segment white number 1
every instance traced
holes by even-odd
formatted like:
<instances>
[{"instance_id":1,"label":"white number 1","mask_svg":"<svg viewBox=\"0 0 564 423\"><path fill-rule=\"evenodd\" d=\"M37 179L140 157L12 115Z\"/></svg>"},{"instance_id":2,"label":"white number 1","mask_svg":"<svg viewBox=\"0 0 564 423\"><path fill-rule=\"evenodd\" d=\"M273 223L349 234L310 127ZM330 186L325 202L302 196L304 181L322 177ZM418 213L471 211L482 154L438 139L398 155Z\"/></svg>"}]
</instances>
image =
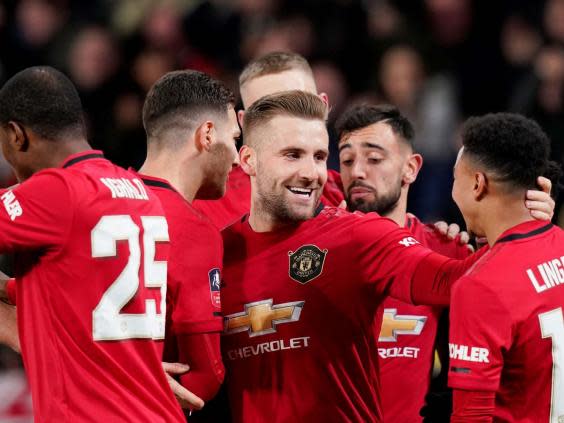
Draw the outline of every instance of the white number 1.
<instances>
[{"instance_id":1,"label":"white number 1","mask_svg":"<svg viewBox=\"0 0 564 423\"><path fill-rule=\"evenodd\" d=\"M550 423L561 423L564 419L564 322L564 318L561 307L538 315L540 321L541 333L543 338L552 338L552 350L553 366L551 404Z\"/></svg>"},{"instance_id":2,"label":"white number 1","mask_svg":"<svg viewBox=\"0 0 564 423\"><path fill-rule=\"evenodd\" d=\"M91 232L91 238L92 258L116 257L117 241L127 241L129 246L129 258L125 268L105 292L97 306L93 311L93 339L97 341L142 338L163 339L165 334L167 263L155 261L155 243L169 241L167 221L163 216L141 217L144 232L143 240L145 287L153 287L160 288L161 298L160 309L161 313L157 315L155 299L145 299L145 314L132 314L120 313L122 309L133 297L139 289L139 275L141 252L139 241L139 235L140 229L129 215L115 215L113 216L103 216Z\"/></svg>"}]
</instances>

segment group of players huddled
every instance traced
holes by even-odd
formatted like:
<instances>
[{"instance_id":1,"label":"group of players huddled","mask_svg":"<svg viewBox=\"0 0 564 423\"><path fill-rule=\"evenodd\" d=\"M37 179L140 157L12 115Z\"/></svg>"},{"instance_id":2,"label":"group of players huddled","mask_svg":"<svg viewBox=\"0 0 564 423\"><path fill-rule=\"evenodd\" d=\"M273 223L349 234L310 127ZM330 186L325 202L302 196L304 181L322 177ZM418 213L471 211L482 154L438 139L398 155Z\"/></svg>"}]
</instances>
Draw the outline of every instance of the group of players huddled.
<instances>
[{"instance_id":1,"label":"group of players huddled","mask_svg":"<svg viewBox=\"0 0 564 423\"><path fill-rule=\"evenodd\" d=\"M301 56L289 52L268 54L249 63L240 76L240 93L245 110L235 111L235 95L220 82L198 71L180 70L161 76L148 93L142 110L148 156L139 171L116 167L88 145L81 103L74 86L64 75L51 67L30 67L11 78L0 90L0 144L20 184L0 192L0 253L14 254L15 274L0 281L0 341L21 351L31 389L36 422L180 422L184 421L281 422L439 422L563 422L564 416L564 235L550 221L554 205L549 193L560 177L560 168L549 160L549 139L535 122L517 114L500 113L470 118L462 128L452 195L464 217L468 232L482 238L485 244L474 253L466 233L453 226L425 224L407 212L407 194L424 161L413 149L414 129L410 121L391 105L357 105L344 112L336 122L340 173L327 169L329 135L325 124L331 100L317 90L309 65ZM436 348L452 391L452 415L447 393L429 393ZM440 316L449 312L448 346L436 342ZM221 398L204 406L223 386Z\"/></svg>"}]
</instances>

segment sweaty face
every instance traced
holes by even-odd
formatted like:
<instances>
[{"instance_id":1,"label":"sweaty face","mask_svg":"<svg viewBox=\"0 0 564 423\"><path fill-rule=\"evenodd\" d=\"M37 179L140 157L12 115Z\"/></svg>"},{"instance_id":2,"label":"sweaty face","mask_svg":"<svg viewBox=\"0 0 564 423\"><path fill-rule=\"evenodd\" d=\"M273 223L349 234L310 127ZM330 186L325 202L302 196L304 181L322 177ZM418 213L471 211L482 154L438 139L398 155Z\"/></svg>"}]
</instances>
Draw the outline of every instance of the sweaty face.
<instances>
[{"instance_id":1,"label":"sweaty face","mask_svg":"<svg viewBox=\"0 0 564 423\"><path fill-rule=\"evenodd\" d=\"M226 190L226 186L229 173L238 162L238 154L236 145L241 133L237 121L236 114L233 107L229 107L227 117L223 119L219 119L215 127L215 142L211 145L209 153L210 155L206 175L206 182L204 187L199 192L199 198L214 199L221 198L224 194Z\"/></svg>"},{"instance_id":2,"label":"sweaty face","mask_svg":"<svg viewBox=\"0 0 564 423\"><path fill-rule=\"evenodd\" d=\"M340 170L347 203L350 210L358 210L364 212L376 212L385 216L396 208L401 195L403 172L404 167L409 156L410 150L399 138L388 124L379 122L343 136L339 143L339 150Z\"/></svg>"},{"instance_id":3,"label":"sweaty face","mask_svg":"<svg viewBox=\"0 0 564 423\"><path fill-rule=\"evenodd\" d=\"M256 190L253 200L254 208L267 219L278 224L285 224L299 222L313 217L327 179L328 135L324 122L320 120L309 120L286 116L276 116L253 135L261 137L260 146L256 151L257 156L255 184Z\"/></svg>"},{"instance_id":4,"label":"sweaty face","mask_svg":"<svg viewBox=\"0 0 564 423\"><path fill-rule=\"evenodd\" d=\"M312 75L299 69L293 69L279 73L264 75L250 80L243 84L240 89L244 107L247 108L257 100L267 95L288 90L299 90L308 92L317 95L316 86Z\"/></svg>"}]
</instances>

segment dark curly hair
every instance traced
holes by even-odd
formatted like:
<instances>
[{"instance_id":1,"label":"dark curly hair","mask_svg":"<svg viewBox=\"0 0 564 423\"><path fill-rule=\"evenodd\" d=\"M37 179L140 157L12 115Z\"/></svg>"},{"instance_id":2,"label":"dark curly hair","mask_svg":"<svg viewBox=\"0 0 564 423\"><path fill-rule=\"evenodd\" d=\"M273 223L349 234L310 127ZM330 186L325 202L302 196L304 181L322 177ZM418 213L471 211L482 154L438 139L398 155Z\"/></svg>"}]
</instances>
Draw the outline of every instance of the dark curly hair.
<instances>
[{"instance_id":1,"label":"dark curly hair","mask_svg":"<svg viewBox=\"0 0 564 423\"><path fill-rule=\"evenodd\" d=\"M413 148L414 129L412 124L407 117L404 116L397 107L390 105L369 105L365 104L351 107L342 114L335 125L339 140L345 135L349 133L366 127L379 122L384 122L390 126L396 135L398 135L408 144Z\"/></svg>"},{"instance_id":2,"label":"dark curly hair","mask_svg":"<svg viewBox=\"0 0 564 423\"><path fill-rule=\"evenodd\" d=\"M167 73L156 82L148 93L143 108L143 125L149 138L157 137L161 132L176 126L184 125L202 113L209 112L220 114L227 116L228 107L235 105L235 98L233 92L226 87L220 82L201 72L192 70L181 70Z\"/></svg>"},{"instance_id":3,"label":"dark curly hair","mask_svg":"<svg viewBox=\"0 0 564 423\"><path fill-rule=\"evenodd\" d=\"M537 176L544 176L551 180L553 187L553 196L559 189L559 182L562 172L560 165L550 160L550 140L538 124L533 120L518 114L508 113L494 113L478 117L469 118L464 124L461 136L464 149L463 154L468 156L477 164L483 167L492 174L496 180L505 184L508 190L517 190L538 188L536 182Z\"/></svg>"},{"instance_id":4,"label":"dark curly hair","mask_svg":"<svg viewBox=\"0 0 564 423\"><path fill-rule=\"evenodd\" d=\"M84 137L86 132L83 112L81 102L76 89L71 81L61 72L51 67L45 66L29 67L18 73L6 82L0 91L0 124L5 125L10 121L14 121L32 130L38 135L43 138L55 141L67 137Z\"/></svg>"}]
</instances>

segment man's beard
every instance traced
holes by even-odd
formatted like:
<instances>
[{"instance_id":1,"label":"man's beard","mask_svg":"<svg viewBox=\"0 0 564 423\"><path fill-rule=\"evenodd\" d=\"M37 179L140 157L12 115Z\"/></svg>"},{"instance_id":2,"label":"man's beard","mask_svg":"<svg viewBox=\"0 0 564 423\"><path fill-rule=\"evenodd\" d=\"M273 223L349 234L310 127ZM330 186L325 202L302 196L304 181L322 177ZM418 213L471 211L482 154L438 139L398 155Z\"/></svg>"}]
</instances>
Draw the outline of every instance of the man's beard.
<instances>
[{"instance_id":1,"label":"man's beard","mask_svg":"<svg viewBox=\"0 0 564 423\"><path fill-rule=\"evenodd\" d=\"M207 166L206 176L197 194L197 198L202 199L207 199L212 200L221 198L224 194L227 177L230 168L226 167L226 162L229 161L229 150L224 144L213 144L210 149L211 156Z\"/></svg>"},{"instance_id":2,"label":"man's beard","mask_svg":"<svg viewBox=\"0 0 564 423\"><path fill-rule=\"evenodd\" d=\"M351 188L355 187L354 182L349 188L346 197L347 204L349 211L360 211L364 213L375 212L382 216L388 216L398 205L401 194L401 182L392 190L387 194L378 196L373 189L374 200L370 201L363 199L351 200L350 193ZM361 186L368 188L366 185L360 184L356 184L356 186Z\"/></svg>"},{"instance_id":3,"label":"man's beard","mask_svg":"<svg viewBox=\"0 0 564 423\"><path fill-rule=\"evenodd\" d=\"M313 217L319 203L319 199L309 211L302 208L300 211L293 210L286 200L285 196L276 192L274 186L270 189L266 188L263 184L259 184L258 190L257 190L259 206L257 210L274 221L284 224L289 224L298 223L309 219ZM316 195L316 191L315 191L310 195Z\"/></svg>"}]
</instances>

